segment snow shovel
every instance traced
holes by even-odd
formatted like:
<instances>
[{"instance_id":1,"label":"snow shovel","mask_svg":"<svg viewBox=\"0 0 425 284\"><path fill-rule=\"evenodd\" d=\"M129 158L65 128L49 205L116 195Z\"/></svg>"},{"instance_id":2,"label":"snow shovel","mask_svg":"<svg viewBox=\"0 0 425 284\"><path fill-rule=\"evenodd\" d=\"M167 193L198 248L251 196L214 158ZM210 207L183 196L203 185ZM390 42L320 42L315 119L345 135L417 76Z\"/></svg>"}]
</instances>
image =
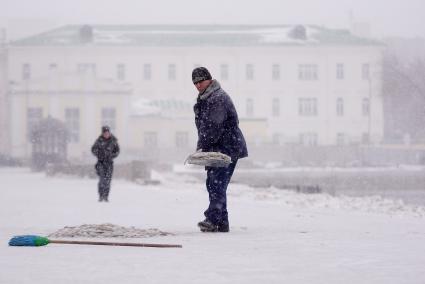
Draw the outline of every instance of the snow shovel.
<instances>
[{"instance_id":1,"label":"snow shovel","mask_svg":"<svg viewBox=\"0 0 425 284\"><path fill-rule=\"evenodd\" d=\"M166 248L182 248L182 245L170 244L158 244L136 243L131 243L111 242L89 241L77 241L55 240L51 240L46 237L39 236L33 235L24 235L20 236L14 236L9 242L9 246L44 246L50 243L63 244L71 244L94 245L119 246L147 247Z\"/></svg>"}]
</instances>

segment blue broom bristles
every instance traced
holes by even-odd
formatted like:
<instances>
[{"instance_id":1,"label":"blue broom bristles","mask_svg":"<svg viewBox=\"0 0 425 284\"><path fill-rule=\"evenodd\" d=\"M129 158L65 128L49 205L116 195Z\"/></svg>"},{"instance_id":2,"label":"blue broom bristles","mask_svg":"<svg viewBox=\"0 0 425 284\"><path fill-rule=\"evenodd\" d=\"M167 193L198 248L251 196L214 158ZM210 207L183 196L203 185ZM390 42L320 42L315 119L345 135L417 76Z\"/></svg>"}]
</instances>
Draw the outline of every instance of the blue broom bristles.
<instances>
[{"instance_id":1,"label":"blue broom bristles","mask_svg":"<svg viewBox=\"0 0 425 284\"><path fill-rule=\"evenodd\" d=\"M39 236L33 235L24 235L22 236L16 236L12 238L9 242L9 246L41 246L46 245L50 242L47 238Z\"/></svg>"}]
</instances>

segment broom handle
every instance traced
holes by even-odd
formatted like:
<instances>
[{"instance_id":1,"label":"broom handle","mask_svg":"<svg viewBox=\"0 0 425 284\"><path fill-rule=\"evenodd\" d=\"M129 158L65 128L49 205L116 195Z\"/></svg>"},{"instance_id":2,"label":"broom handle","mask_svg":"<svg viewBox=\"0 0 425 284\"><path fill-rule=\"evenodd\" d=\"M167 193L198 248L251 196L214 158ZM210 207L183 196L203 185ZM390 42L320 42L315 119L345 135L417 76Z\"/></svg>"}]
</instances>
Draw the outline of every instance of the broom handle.
<instances>
[{"instance_id":1,"label":"broom handle","mask_svg":"<svg viewBox=\"0 0 425 284\"><path fill-rule=\"evenodd\" d=\"M93 245L97 245L118 246L124 246L143 247L147 247L168 248L182 248L182 245L166 244L157 244L137 243L124 243L118 242L120 243L114 242L109 242L89 241L76 241L56 240L49 240L49 243L66 244L74 244Z\"/></svg>"}]
</instances>

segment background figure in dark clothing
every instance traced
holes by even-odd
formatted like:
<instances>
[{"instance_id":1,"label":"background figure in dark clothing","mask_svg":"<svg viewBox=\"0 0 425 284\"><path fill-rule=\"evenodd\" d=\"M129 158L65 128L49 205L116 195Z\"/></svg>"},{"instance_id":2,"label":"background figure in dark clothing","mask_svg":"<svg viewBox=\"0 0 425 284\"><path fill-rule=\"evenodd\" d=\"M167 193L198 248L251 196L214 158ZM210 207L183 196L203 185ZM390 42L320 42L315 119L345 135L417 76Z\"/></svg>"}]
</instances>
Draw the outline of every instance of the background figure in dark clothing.
<instances>
[{"instance_id":1,"label":"background figure in dark clothing","mask_svg":"<svg viewBox=\"0 0 425 284\"><path fill-rule=\"evenodd\" d=\"M119 155L120 150L117 138L111 134L109 126L102 126L102 133L95 142L91 149L93 154L97 157L98 160L95 166L96 171L99 177L98 189L99 197L99 202L105 201L108 202L110 187L113 171L113 159Z\"/></svg>"},{"instance_id":2,"label":"background figure in dark clothing","mask_svg":"<svg viewBox=\"0 0 425 284\"><path fill-rule=\"evenodd\" d=\"M198 67L193 70L192 75L192 81L199 92L197 101L194 107L195 117L195 122L198 132L198 136L197 151L210 152L220 152L231 157L232 163L226 168L220 168L206 167L207 173L206 187L209 194L209 199L210 203L208 208L204 213L206 219L197 224L203 232L229 232L229 224L227 206L227 197L226 192L238 160L248 156L246 144L244 137L238 125L239 123L237 112L230 97L221 87L217 80L213 80L208 70L204 67Z\"/></svg>"}]
</instances>

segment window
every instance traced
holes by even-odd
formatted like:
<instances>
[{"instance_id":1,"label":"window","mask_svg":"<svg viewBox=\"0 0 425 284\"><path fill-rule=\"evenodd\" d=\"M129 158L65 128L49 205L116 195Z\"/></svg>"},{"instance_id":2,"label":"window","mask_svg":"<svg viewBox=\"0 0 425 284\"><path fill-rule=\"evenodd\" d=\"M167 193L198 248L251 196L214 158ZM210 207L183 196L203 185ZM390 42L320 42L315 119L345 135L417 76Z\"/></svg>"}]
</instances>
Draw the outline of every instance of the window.
<instances>
[{"instance_id":1,"label":"window","mask_svg":"<svg viewBox=\"0 0 425 284\"><path fill-rule=\"evenodd\" d=\"M79 63L77 66L77 72L82 75L89 75L96 76L96 64L92 63Z\"/></svg>"},{"instance_id":2,"label":"window","mask_svg":"<svg viewBox=\"0 0 425 284\"><path fill-rule=\"evenodd\" d=\"M344 64L340 63L339 62L336 66L336 78L339 80L343 80L344 78Z\"/></svg>"},{"instance_id":3,"label":"window","mask_svg":"<svg viewBox=\"0 0 425 284\"><path fill-rule=\"evenodd\" d=\"M246 80L253 80L254 78L254 66L251 64L247 64L246 67Z\"/></svg>"},{"instance_id":4,"label":"window","mask_svg":"<svg viewBox=\"0 0 425 284\"><path fill-rule=\"evenodd\" d=\"M125 80L126 75L126 71L125 66L124 64L117 64L116 72L117 72L116 74L117 80L121 81Z\"/></svg>"},{"instance_id":5,"label":"window","mask_svg":"<svg viewBox=\"0 0 425 284\"><path fill-rule=\"evenodd\" d=\"M272 67L272 80L276 81L279 80L280 80L280 65L278 64L273 64Z\"/></svg>"},{"instance_id":6,"label":"window","mask_svg":"<svg viewBox=\"0 0 425 284\"><path fill-rule=\"evenodd\" d=\"M67 127L68 133L68 138L71 143L78 143L79 141L80 125L80 112L78 108L66 108L65 111L65 123Z\"/></svg>"},{"instance_id":7,"label":"window","mask_svg":"<svg viewBox=\"0 0 425 284\"><path fill-rule=\"evenodd\" d=\"M184 148L188 146L188 133L186 132L176 132L176 147L179 148Z\"/></svg>"},{"instance_id":8,"label":"window","mask_svg":"<svg viewBox=\"0 0 425 284\"><path fill-rule=\"evenodd\" d=\"M144 64L143 67L143 79L146 80L151 80L152 76L152 69L151 64Z\"/></svg>"},{"instance_id":9,"label":"window","mask_svg":"<svg viewBox=\"0 0 425 284\"><path fill-rule=\"evenodd\" d=\"M367 133L362 133L362 144L369 144L370 142L369 134Z\"/></svg>"},{"instance_id":10,"label":"window","mask_svg":"<svg viewBox=\"0 0 425 284\"><path fill-rule=\"evenodd\" d=\"M157 133L152 131L146 131L148 132L144 132L144 146L148 148L154 148L158 146L157 143L158 143L157 138Z\"/></svg>"},{"instance_id":11,"label":"window","mask_svg":"<svg viewBox=\"0 0 425 284\"><path fill-rule=\"evenodd\" d=\"M57 64L56 63L52 63L50 64L49 65L49 72L56 72L58 68Z\"/></svg>"},{"instance_id":12,"label":"window","mask_svg":"<svg viewBox=\"0 0 425 284\"><path fill-rule=\"evenodd\" d=\"M302 116L317 116L318 113L317 108L317 99L315 98L299 98L299 115Z\"/></svg>"},{"instance_id":13,"label":"window","mask_svg":"<svg viewBox=\"0 0 425 284\"><path fill-rule=\"evenodd\" d=\"M281 143L281 134L279 133L274 133L272 136L272 144L275 145L280 145Z\"/></svg>"},{"instance_id":14,"label":"window","mask_svg":"<svg viewBox=\"0 0 425 284\"><path fill-rule=\"evenodd\" d=\"M101 117L102 126L105 125L109 126L112 132L114 132L116 129L116 112L115 108L102 108Z\"/></svg>"},{"instance_id":15,"label":"window","mask_svg":"<svg viewBox=\"0 0 425 284\"><path fill-rule=\"evenodd\" d=\"M25 80L29 80L31 77L31 68L30 64L26 63L24 65L23 63L22 70L22 79Z\"/></svg>"},{"instance_id":16,"label":"window","mask_svg":"<svg viewBox=\"0 0 425 284\"><path fill-rule=\"evenodd\" d=\"M28 108L27 111L27 138L29 142L31 138L31 132L34 128L42 119L43 115L43 111L41 107L37 107L35 108Z\"/></svg>"},{"instance_id":17,"label":"window","mask_svg":"<svg viewBox=\"0 0 425 284\"><path fill-rule=\"evenodd\" d=\"M248 117L252 117L254 114L254 108L253 99L247 99L246 102L246 113Z\"/></svg>"},{"instance_id":18,"label":"window","mask_svg":"<svg viewBox=\"0 0 425 284\"><path fill-rule=\"evenodd\" d=\"M299 80L303 80L307 81L312 80L318 80L318 66L314 64L300 64L298 70L299 68L298 76Z\"/></svg>"},{"instance_id":19,"label":"window","mask_svg":"<svg viewBox=\"0 0 425 284\"><path fill-rule=\"evenodd\" d=\"M337 116L343 116L344 114L344 103L342 98L337 98L336 105L336 112Z\"/></svg>"},{"instance_id":20,"label":"window","mask_svg":"<svg viewBox=\"0 0 425 284\"><path fill-rule=\"evenodd\" d=\"M169 64L168 67L168 79L171 80L176 80L176 65L174 64Z\"/></svg>"},{"instance_id":21,"label":"window","mask_svg":"<svg viewBox=\"0 0 425 284\"><path fill-rule=\"evenodd\" d=\"M229 72L228 68L229 69L227 64L221 64L220 66L220 70L221 80L228 80L229 76Z\"/></svg>"},{"instance_id":22,"label":"window","mask_svg":"<svg viewBox=\"0 0 425 284\"><path fill-rule=\"evenodd\" d=\"M362 65L362 79L364 80L368 80L370 77L370 65L366 63Z\"/></svg>"},{"instance_id":23,"label":"window","mask_svg":"<svg viewBox=\"0 0 425 284\"><path fill-rule=\"evenodd\" d=\"M300 136L300 144L306 146L316 146L318 141L318 138L317 133L309 132L305 133L301 133Z\"/></svg>"},{"instance_id":24,"label":"window","mask_svg":"<svg viewBox=\"0 0 425 284\"><path fill-rule=\"evenodd\" d=\"M363 116L369 116L370 112L370 102L368 98L363 98L362 105L362 112Z\"/></svg>"},{"instance_id":25,"label":"window","mask_svg":"<svg viewBox=\"0 0 425 284\"><path fill-rule=\"evenodd\" d=\"M341 146L345 144L345 134L343 133L337 133L336 144L339 146Z\"/></svg>"},{"instance_id":26,"label":"window","mask_svg":"<svg viewBox=\"0 0 425 284\"><path fill-rule=\"evenodd\" d=\"M278 117L280 114L280 102L279 98L274 98L272 101L272 116L274 117Z\"/></svg>"}]
</instances>

